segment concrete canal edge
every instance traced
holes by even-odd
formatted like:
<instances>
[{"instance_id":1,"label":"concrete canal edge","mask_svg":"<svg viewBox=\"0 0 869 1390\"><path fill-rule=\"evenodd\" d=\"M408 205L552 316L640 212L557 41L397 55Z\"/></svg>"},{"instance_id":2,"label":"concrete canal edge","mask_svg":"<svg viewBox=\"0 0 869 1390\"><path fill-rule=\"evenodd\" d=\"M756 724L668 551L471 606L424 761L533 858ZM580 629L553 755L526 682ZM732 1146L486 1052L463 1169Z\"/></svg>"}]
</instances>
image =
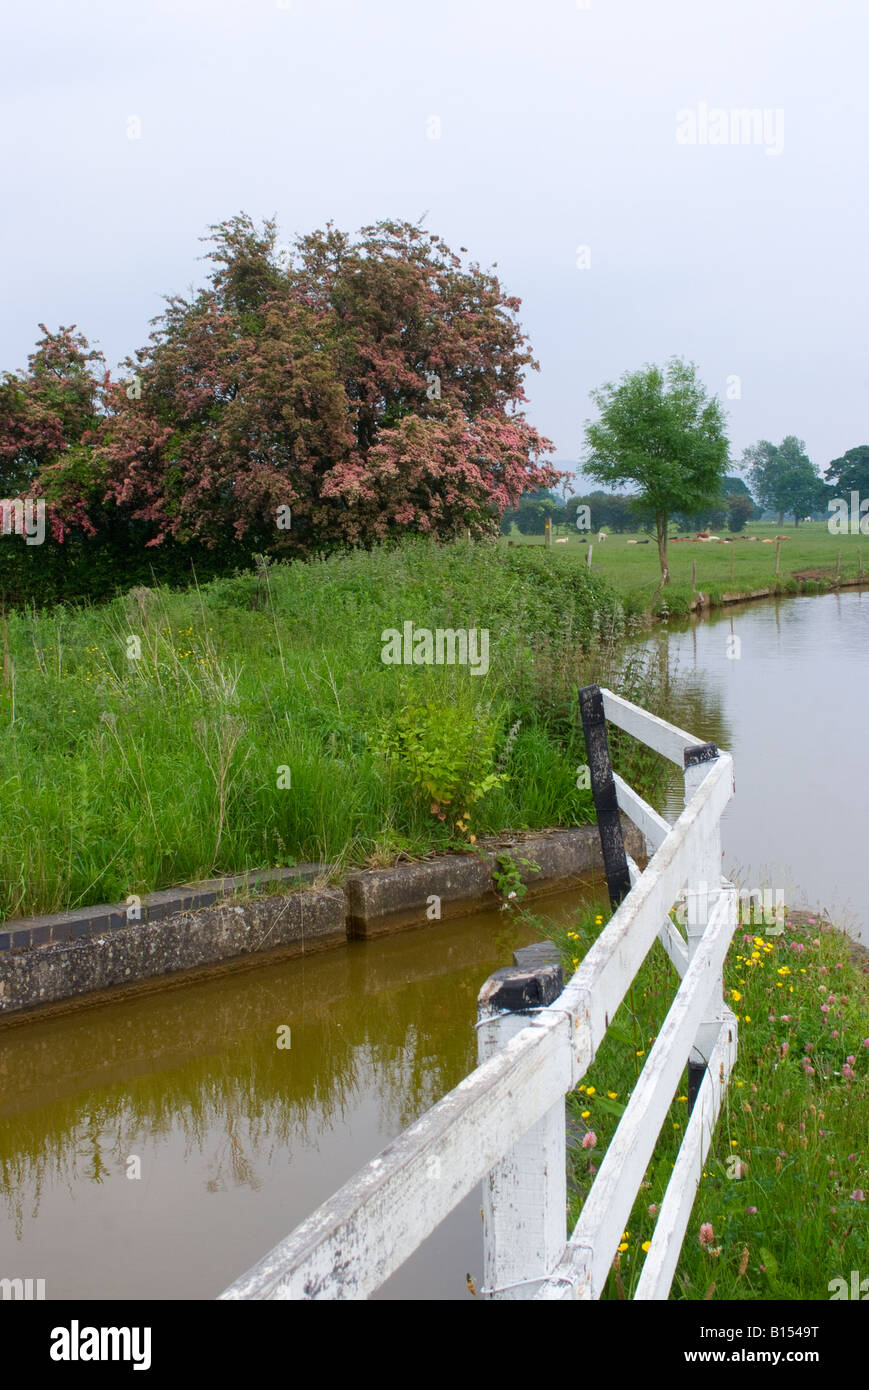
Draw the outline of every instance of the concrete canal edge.
<instances>
[{"instance_id":1,"label":"concrete canal edge","mask_svg":"<svg viewBox=\"0 0 869 1390\"><path fill-rule=\"evenodd\" d=\"M523 901L543 893L569 890L590 874L603 870L603 862L597 824L565 830L527 834L524 838L501 836L481 841L480 854L448 855L387 868L350 873L345 884L348 897L348 932L351 937L370 937L425 924L434 911L443 919L495 908L505 900L493 880L493 870L502 874L514 866L526 890ZM643 837L626 819L622 818L626 847L635 858L642 858L645 851Z\"/></svg>"},{"instance_id":2,"label":"concrete canal edge","mask_svg":"<svg viewBox=\"0 0 869 1390\"><path fill-rule=\"evenodd\" d=\"M22 1021L34 1011L99 1002L149 983L151 988L181 983L227 964L250 966L273 955L288 956L344 945L351 938L429 927L438 921L494 908L503 901L492 875L517 870L528 889L523 901L576 886L603 867L597 825L500 837L481 842L475 853L442 855L385 868L349 872L342 886L321 886L330 866L313 865L241 875L141 897L140 920L130 921L126 904L110 904L70 913L5 923L0 947L0 1023ZM625 821L626 848L638 860L645 852L641 834ZM286 890L276 895L266 890L275 881L283 882ZM242 891L243 901L230 901Z\"/></svg>"}]
</instances>

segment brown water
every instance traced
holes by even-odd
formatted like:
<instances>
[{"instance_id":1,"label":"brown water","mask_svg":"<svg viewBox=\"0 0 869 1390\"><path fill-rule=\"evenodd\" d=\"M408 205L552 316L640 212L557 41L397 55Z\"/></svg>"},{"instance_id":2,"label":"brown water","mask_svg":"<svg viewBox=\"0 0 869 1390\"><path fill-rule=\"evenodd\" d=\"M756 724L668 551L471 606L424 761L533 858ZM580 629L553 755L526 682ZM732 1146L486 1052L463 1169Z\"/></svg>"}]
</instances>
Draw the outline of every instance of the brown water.
<instances>
[{"instance_id":1,"label":"brown water","mask_svg":"<svg viewBox=\"0 0 869 1390\"><path fill-rule=\"evenodd\" d=\"M498 911L215 978L162 993L145 995L0 1031L0 1277L45 1278L47 1298L211 1299L256 1261L401 1131L475 1067L476 994L492 970L512 963L512 950L539 937L532 925ZM481 1228L479 1191L469 1196L378 1295L398 1299L457 1299L467 1297L466 1272L480 1282ZM534 910L565 921L581 899L573 895L542 898ZM291 1028L290 1050L275 1045L281 1024ZM126 1176L134 1158L140 1159L141 1178Z\"/></svg>"},{"instance_id":2,"label":"brown water","mask_svg":"<svg viewBox=\"0 0 869 1390\"><path fill-rule=\"evenodd\" d=\"M852 934L869 945L869 747L864 732L869 695L869 591L847 590L840 593L766 601L720 610L705 618L658 629L650 643L663 649L673 671L688 683L678 695L675 681L670 720L702 738L716 742L734 755L736 793L721 822L726 871L744 887L781 887L788 905L824 909ZM674 768L659 808L670 819L682 809L682 775Z\"/></svg>"}]
</instances>

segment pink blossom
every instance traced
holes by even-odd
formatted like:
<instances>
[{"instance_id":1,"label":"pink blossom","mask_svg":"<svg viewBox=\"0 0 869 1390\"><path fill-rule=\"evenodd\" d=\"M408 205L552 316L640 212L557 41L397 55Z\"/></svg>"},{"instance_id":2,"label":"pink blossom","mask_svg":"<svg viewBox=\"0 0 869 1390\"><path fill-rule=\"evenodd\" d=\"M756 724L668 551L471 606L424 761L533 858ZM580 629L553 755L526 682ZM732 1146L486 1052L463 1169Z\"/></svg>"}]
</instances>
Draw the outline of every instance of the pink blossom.
<instances>
[{"instance_id":1,"label":"pink blossom","mask_svg":"<svg viewBox=\"0 0 869 1390\"><path fill-rule=\"evenodd\" d=\"M854 1080L856 1075L852 1067L846 1062L842 1067L841 1075L843 1079L850 1082Z\"/></svg>"},{"instance_id":2,"label":"pink blossom","mask_svg":"<svg viewBox=\"0 0 869 1390\"><path fill-rule=\"evenodd\" d=\"M747 1213L751 1215L757 1214L758 1209L754 1206L749 1206L747 1209Z\"/></svg>"},{"instance_id":3,"label":"pink blossom","mask_svg":"<svg viewBox=\"0 0 869 1390\"><path fill-rule=\"evenodd\" d=\"M703 1223L700 1228L699 1235L699 1243L704 1247L711 1246L715 1238L712 1223Z\"/></svg>"},{"instance_id":4,"label":"pink blossom","mask_svg":"<svg viewBox=\"0 0 869 1390\"><path fill-rule=\"evenodd\" d=\"M583 1136L582 1146L584 1150L592 1149L597 1145L597 1137L595 1131L589 1131Z\"/></svg>"},{"instance_id":5,"label":"pink blossom","mask_svg":"<svg viewBox=\"0 0 869 1390\"><path fill-rule=\"evenodd\" d=\"M861 1202L865 1201L863 1189L855 1189L850 1195L850 1199L856 1201Z\"/></svg>"},{"instance_id":6,"label":"pink blossom","mask_svg":"<svg viewBox=\"0 0 869 1390\"><path fill-rule=\"evenodd\" d=\"M825 1003L825 1004L821 1005L821 1011L825 1013L829 1013L829 1005Z\"/></svg>"}]
</instances>

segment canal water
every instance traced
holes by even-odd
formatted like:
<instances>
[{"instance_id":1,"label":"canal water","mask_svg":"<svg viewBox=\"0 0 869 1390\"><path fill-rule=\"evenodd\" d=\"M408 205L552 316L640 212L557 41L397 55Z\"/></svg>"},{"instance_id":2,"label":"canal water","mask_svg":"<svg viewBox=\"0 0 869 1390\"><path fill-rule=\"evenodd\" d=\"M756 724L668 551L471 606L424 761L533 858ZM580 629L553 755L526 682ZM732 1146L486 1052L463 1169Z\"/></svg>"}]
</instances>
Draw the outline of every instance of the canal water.
<instances>
[{"instance_id":1,"label":"canal water","mask_svg":"<svg viewBox=\"0 0 869 1390\"><path fill-rule=\"evenodd\" d=\"M718 610L703 619L660 627L646 646L659 648L674 675L670 721L733 753L736 791L722 821L725 871L744 888L782 888L787 906L824 909L853 936L869 945L869 740L865 726L869 710L869 589L751 603ZM680 812L683 794L681 774L674 767L658 806L669 820Z\"/></svg>"},{"instance_id":2,"label":"canal water","mask_svg":"<svg viewBox=\"0 0 869 1390\"><path fill-rule=\"evenodd\" d=\"M539 937L534 927L505 912L493 912L250 969L0 1031L0 1278L45 1278L46 1298L211 1299L221 1292L476 1065L476 997L491 971L512 963L512 950ZM465 1276L481 1281L480 1189L469 1196L377 1295L387 1299L450 1300L470 1297ZM546 896L533 905L552 919L565 921L581 899L572 894ZM276 1045L282 1027L290 1027L288 1050Z\"/></svg>"}]
</instances>

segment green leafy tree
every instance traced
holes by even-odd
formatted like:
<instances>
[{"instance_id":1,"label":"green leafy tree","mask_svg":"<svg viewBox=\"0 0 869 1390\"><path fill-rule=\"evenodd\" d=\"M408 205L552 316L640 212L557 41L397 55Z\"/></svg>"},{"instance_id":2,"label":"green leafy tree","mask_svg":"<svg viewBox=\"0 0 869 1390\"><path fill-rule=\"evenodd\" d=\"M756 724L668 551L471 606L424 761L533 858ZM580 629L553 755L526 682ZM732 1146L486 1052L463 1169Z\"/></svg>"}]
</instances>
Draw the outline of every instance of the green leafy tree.
<instances>
[{"instance_id":1,"label":"green leafy tree","mask_svg":"<svg viewBox=\"0 0 869 1390\"><path fill-rule=\"evenodd\" d=\"M786 436L777 447L765 439L745 450L742 467L748 470L749 480L760 503L767 510L778 513L779 525L783 525L785 513L793 513L795 526L799 525L800 518L823 505L828 492L818 472L806 453L806 444L795 436Z\"/></svg>"},{"instance_id":2,"label":"green leafy tree","mask_svg":"<svg viewBox=\"0 0 869 1390\"><path fill-rule=\"evenodd\" d=\"M746 492L737 492L730 495L727 499L728 504L727 523L731 532L738 533L744 529L748 521L753 518L755 508L750 495Z\"/></svg>"},{"instance_id":3,"label":"green leafy tree","mask_svg":"<svg viewBox=\"0 0 869 1390\"><path fill-rule=\"evenodd\" d=\"M586 426L587 455L583 468L596 481L607 484L632 484L637 490L637 505L652 517L658 545L662 587L670 582L667 548L669 518L677 511L693 511L718 502L729 450L722 407L718 398L708 396L696 376L696 366L673 357L663 369L653 365L623 376L618 385L608 383L591 394L601 418Z\"/></svg>"},{"instance_id":4,"label":"green leafy tree","mask_svg":"<svg viewBox=\"0 0 869 1390\"><path fill-rule=\"evenodd\" d=\"M855 489L863 497L869 496L869 445L861 445L848 450L843 456L832 461L825 471L824 476L834 492L840 496Z\"/></svg>"}]
</instances>

